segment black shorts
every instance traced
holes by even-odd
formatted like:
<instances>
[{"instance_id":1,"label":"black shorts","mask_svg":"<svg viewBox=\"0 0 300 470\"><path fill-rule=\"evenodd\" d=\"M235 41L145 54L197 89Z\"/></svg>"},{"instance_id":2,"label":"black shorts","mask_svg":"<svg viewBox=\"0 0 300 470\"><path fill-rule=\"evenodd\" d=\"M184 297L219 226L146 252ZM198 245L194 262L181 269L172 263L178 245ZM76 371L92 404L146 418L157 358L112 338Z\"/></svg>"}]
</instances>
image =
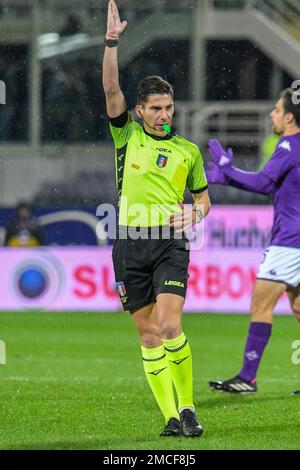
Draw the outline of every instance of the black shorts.
<instances>
[{"instance_id":1,"label":"black shorts","mask_svg":"<svg viewBox=\"0 0 300 470\"><path fill-rule=\"evenodd\" d=\"M116 239L113 249L113 260L115 275L117 289L124 309L131 311L140 308L156 301L157 295L161 293L171 293L179 295L185 298L187 285L189 258L189 252L186 239L176 239L172 238L167 240L159 239L155 240L151 239L139 239L135 240L129 239Z\"/></svg>"}]
</instances>

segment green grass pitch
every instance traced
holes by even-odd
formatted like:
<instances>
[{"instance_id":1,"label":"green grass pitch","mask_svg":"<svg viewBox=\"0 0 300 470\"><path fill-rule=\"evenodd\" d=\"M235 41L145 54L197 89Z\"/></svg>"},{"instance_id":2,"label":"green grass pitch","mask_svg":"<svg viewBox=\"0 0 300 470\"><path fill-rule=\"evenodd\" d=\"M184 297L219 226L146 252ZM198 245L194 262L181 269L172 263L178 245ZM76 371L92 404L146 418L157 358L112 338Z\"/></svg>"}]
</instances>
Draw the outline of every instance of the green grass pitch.
<instances>
[{"instance_id":1,"label":"green grass pitch","mask_svg":"<svg viewBox=\"0 0 300 470\"><path fill-rule=\"evenodd\" d=\"M184 330L189 339L193 355L195 400L198 415L206 431L201 439L173 438L159 438L164 423L144 377L137 335L129 315L122 314L42 313L1 313L0 318L0 340L6 341L7 363L0 366L0 423L0 449L130 449L162 450L241 449L300 449L300 396L293 396L289 393L300 386L300 365L292 365L292 342L300 338L300 329L293 317L275 317L272 337L262 362L258 378L259 392L254 396L240 396L223 394L209 390L207 382L211 379L231 377L239 370L249 319L246 315L184 315Z\"/></svg>"}]
</instances>

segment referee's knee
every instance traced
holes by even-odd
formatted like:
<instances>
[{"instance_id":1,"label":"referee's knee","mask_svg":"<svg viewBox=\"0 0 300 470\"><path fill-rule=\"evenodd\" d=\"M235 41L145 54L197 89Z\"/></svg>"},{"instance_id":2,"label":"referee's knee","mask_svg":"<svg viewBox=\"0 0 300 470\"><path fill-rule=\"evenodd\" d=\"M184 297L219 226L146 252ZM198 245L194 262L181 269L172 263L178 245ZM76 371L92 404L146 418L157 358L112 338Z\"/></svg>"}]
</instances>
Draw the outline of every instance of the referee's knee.
<instances>
[{"instance_id":1,"label":"referee's knee","mask_svg":"<svg viewBox=\"0 0 300 470\"><path fill-rule=\"evenodd\" d=\"M162 323L161 328L162 335L163 339L173 339L178 337L181 333L181 328L180 324L177 324L173 322L166 321Z\"/></svg>"},{"instance_id":2,"label":"referee's knee","mask_svg":"<svg viewBox=\"0 0 300 470\"><path fill-rule=\"evenodd\" d=\"M149 332L142 332L144 333L140 333L140 337L141 345L146 348L154 348L160 346L162 343L162 339L160 335L158 333L156 334Z\"/></svg>"}]
</instances>

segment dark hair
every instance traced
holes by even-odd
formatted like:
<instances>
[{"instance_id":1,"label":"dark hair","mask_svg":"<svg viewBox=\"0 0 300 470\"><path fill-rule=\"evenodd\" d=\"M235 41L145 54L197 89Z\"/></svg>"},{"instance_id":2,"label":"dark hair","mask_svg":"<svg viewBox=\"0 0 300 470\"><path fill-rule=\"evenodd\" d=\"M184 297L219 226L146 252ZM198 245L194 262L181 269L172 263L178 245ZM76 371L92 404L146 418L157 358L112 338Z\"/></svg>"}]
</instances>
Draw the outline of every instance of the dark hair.
<instances>
[{"instance_id":1,"label":"dark hair","mask_svg":"<svg viewBox=\"0 0 300 470\"><path fill-rule=\"evenodd\" d=\"M159 76L153 76L149 76L145 78L138 84L137 93L137 103L141 105L142 104L147 102L149 95L157 94L162 95L170 95L174 99L174 93L172 85L163 79Z\"/></svg>"},{"instance_id":2,"label":"dark hair","mask_svg":"<svg viewBox=\"0 0 300 470\"><path fill-rule=\"evenodd\" d=\"M31 212L32 211L32 207L31 207L30 203L29 203L25 201L21 201L17 204L16 209L17 213L18 212L23 209L26 209Z\"/></svg>"},{"instance_id":3,"label":"dark hair","mask_svg":"<svg viewBox=\"0 0 300 470\"><path fill-rule=\"evenodd\" d=\"M283 105L285 112L286 113L290 113L294 116L296 123L297 126L300 127L300 92L292 88L288 88L284 90L283 90L281 94L281 98L283 99Z\"/></svg>"}]
</instances>

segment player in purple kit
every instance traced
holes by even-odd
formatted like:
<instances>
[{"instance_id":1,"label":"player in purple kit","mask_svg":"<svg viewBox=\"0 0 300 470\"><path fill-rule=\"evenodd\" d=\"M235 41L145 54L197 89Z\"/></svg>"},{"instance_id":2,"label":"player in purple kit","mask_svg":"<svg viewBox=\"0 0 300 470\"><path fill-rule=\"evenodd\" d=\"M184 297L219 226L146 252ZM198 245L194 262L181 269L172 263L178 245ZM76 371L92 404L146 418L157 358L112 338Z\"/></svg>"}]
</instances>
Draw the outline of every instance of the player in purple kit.
<instances>
[{"instance_id":1,"label":"player in purple kit","mask_svg":"<svg viewBox=\"0 0 300 470\"><path fill-rule=\"evenodd\" d=\"M271 335L273 310L282 294L287 290L292 310L300 322L300 104L299 93L292 89L283 90L280 98L271 114L272 123L274 132L281 136L273 155L260 172L254 173L241 170L232 166L232 149L225 151L217 140L210 140L209 145L209 150L212 161L206 174L209 184L229 185L257 193L273 195L274 215L270 245L265 252L257 276L252 296L251 309L251 322L244 353L244 362L241 370L234 378L223 381L214 381L208 382L211 388L228 392L243 393L253 393L257 392L256 377L258 368L265 348ZM298 389L294 394L300 394Z\"/></svg>"}]
</instances>

